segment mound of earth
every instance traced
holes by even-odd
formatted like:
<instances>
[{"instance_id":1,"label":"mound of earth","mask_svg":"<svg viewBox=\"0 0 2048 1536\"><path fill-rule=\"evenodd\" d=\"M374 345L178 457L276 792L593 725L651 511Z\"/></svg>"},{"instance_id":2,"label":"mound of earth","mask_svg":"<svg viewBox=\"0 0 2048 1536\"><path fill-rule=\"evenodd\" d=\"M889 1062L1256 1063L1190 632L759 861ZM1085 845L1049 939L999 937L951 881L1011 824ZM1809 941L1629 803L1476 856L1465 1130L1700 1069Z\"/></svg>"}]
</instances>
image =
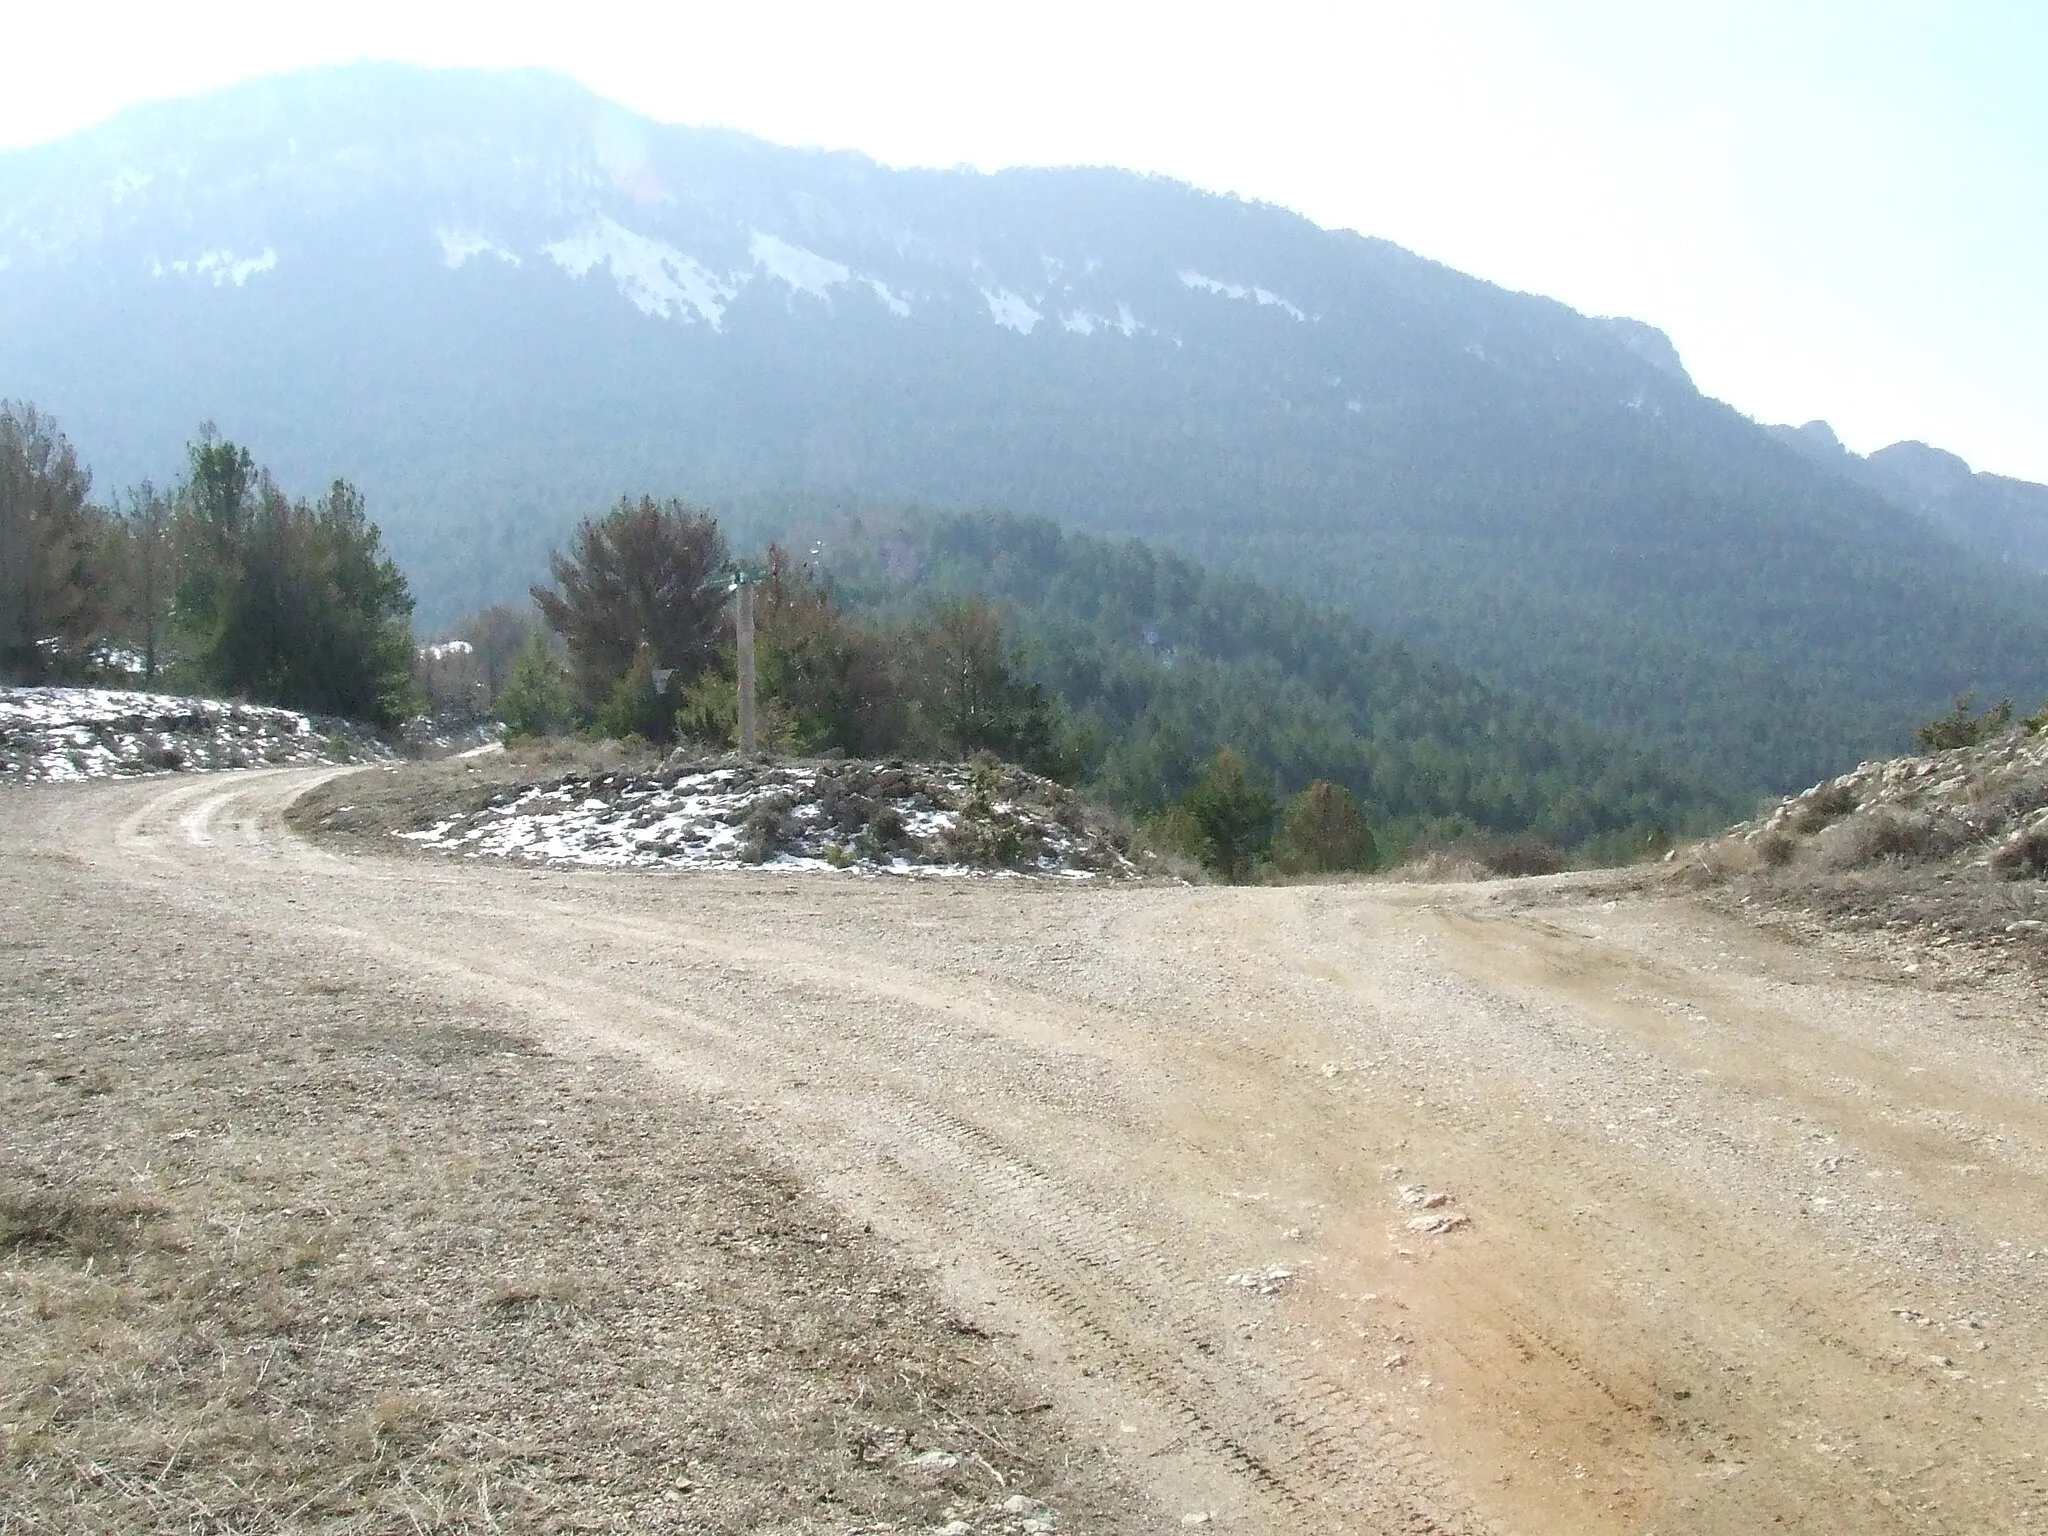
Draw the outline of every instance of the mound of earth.
<instances>
[{"instance_id":1,"label":"mound of earth","mask_svg":"<svg viewBox=\"0 0 2048 1536\"><path fill-rule=\"evenodd\" d=\"M370 761L391 756L389 750L358 724L245 703L135 691L53 687L0 687L0 782L34 783L169 772Z\"/></svg>"},{"instance_id":2,"label":"mound of earth","mask_svg":"<svg viewBox=\"0 0 2048 1536\"><path fill-rule=\"evenodd\" d=\"M2037 966L2048 962L2048 735L2015 730L1976 746L1867 764L1785 799L1766 814L1672 859L1683 878L1732 894L1738 905L1801 911L1832 926L1888 930L1905 948L1929 951L1959 945L1974 952L2006 950ZM1926 956L1907 956L1910 969Z\"/></svg>"},{"instance_id":3,"label":"mound of earth","mask_svg":"<svg viewBox=\"0 0 2048 1536\"><path fill-rule=\"evenodd\" d=\"M793 763L672 761L651 772L574 772L537 783L502 788L482 804L397 833L423 847L464 855L614 867L722 869L838 870L896 874L1004 873L1071 878L1139 876L1125 830L1057 783L987 760L966 764L833 762Z\"/></svg>"}]
</instances>

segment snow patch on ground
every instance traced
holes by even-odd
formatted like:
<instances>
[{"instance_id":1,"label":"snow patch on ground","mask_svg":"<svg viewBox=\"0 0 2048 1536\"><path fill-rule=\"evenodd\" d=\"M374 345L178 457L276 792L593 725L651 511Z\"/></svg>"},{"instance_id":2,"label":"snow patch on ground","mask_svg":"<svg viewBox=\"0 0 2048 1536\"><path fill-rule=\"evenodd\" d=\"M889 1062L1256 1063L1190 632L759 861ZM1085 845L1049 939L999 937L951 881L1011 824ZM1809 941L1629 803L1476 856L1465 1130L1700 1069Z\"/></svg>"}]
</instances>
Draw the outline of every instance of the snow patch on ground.
<instances>
[{"instance_id":1,"label":"snow patch on ground","mask_svg":"<svg viewBox=\"0 0 2048 1536\"><path fill-rule=\"evenodd\" d=\"M734 286L673 246L630 231L609 217L601 217L593 226L544 247L542 252L572 276L581 279L600 266L608 270L621 294L647 315L689 322L693 315L720 330L725 309L737 291Z\"/></svg>"},{"instance_id":2,"label":"snow patch on ground","mask_svg":"<svg viewBox=\"0 0 2048 1536\"><path fill-rule=\"evenodd\" d=\"M85 688L0 688L0 784L58 782L165 772L361 761L391 755L357 726L265 706L135 691Z\"/></svg>"},{"instance_id":3,"label":"snow patch on ground","mask_svg":"<svg viewBox=\"0 0 2048 1536\"><path fill-rule=\"evenodd\" d=\"M489 256L513 266L522 265L518 255L491 236L472 230L439 229L434 232L442 252L444 265L451 270L458 269L477 256Z\"/></svg>"},{"instance_id":4,"label":"snow patch on ground","mask_svg":"<svg viewBox=\"0 0 2048 1536\"><path fill-rule=\"evenodd\" d=\"M817 765L748 763L715 767L687 764L651 775L577 775L504 793L479 810L394 834L420 845L460 855L613 868L742 869L938 876L997 875L1082 879L1136 875L1120 835L1092 822L1071 792L1018 770L975 765L879 765L848 762Z\"/></svg>"},{"instance_id":5,"label":"snow patch on ground","mask_svg":"<svg viewBox=\"0 0 2048 1536\"><path fill-rule=\"evenodd\" d=\"M1000 326L1028 335L1044 318L1026 299L1006 289L981 289L982 295L987 303L993 320Z\"/></svg>"}]
</instances>

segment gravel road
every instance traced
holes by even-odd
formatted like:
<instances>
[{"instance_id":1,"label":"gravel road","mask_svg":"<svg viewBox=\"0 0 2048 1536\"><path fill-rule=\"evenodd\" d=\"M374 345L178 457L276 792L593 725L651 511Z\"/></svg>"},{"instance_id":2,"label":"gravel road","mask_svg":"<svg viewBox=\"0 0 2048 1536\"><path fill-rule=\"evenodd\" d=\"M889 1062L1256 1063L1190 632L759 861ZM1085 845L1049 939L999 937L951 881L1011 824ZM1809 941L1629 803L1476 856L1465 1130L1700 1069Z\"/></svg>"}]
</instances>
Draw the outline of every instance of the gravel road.
<instances>
[{"instance_id":1,"label":"gravel road","mask_svg":"<svg viewBox=\"0 0 2048 1536\"><path fill-rule=\"evenodd\" d=\"M990 1335L1074 1444L1104 1446L1139 1500L1111 1525L1201 1524L1232 1531L2048 1531L2048 1016L2028 982L1940 989L1869 948L1797 949L1679 901L1571 879L1474 886L1335 885L1261 889L1120 888L818 876L541 871L417 855L337 853L286 831L281 808L336 770L294 770L19 791L0 803L0 849L15 880L29 850L61 850L76 875L179 922L227 921L284 947L382 967L457 1008L726 1108L751 1143L854 1225L867 1224Z\"/></svg>"}]
</instances>

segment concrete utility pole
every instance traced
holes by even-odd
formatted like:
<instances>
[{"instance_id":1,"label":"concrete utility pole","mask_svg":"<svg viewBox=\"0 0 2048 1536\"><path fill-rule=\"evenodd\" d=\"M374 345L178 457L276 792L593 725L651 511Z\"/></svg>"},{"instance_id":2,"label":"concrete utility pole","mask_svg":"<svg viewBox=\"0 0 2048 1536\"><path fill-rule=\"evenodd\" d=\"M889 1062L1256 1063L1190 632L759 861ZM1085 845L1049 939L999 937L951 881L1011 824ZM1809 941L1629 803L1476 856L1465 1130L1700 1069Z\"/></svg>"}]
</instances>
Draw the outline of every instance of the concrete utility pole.
<instances>
[{"instance_id":1,"label":"concrete utility pole","mask_svg":"<svg viewBox=\"0 0 2048 1536\"><path fill-rule=\"evenodd\" d=\"M754 588L769 577L767 568L734 566L729 571L729 589L736 594L736 631L738 674L738 719L739 751L744 756L752 756L757 748L756 672L754 621Z\"/></svg>"},{"instance_id":2,"label":"concrete utility pole","mask_svg":"<svg viewBox=\"0 0 2048 1536\"><path fill-rule=\"evenodd\" d=\"M756 752L756 681L754 615L754 586L752 582L740 581L737 591L738 728L740 753L750 758Z\"/></svg>"}]
</instances>

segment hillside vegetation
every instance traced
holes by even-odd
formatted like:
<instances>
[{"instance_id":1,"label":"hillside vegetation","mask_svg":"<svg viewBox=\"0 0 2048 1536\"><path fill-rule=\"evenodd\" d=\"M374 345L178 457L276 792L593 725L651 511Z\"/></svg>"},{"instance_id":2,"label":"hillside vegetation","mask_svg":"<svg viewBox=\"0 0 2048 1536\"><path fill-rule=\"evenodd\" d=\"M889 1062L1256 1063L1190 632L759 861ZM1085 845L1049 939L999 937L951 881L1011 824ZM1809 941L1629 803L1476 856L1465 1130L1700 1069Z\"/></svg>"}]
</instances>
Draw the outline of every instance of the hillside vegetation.
<instances>
[{"instance_id":1,"label":"hillside vegetation","mask_svg":"<svg viewBox=\"0 0 2048 1536\"><path fill-rule=\"evenodd\" d=\"M899 615L944 594L975 593L1000 603L1021 651L1025 673L1064 703L1079 727L1089 778L1111 798L1142 812L1157 812L1193 788L1220 749L1239 750L1256 775L1293 793L1320 777L1351 789L1393 846L1487 834L1531 834L1569 846L1607 839L1614 853L1639 848L1647 837L1723 819L1732 799L1647 753L1376 635L1355 619L1239 577L1218 574L1134 540L1118 543L1062 531L1048 521L983 514L856 522L826 535L820 556L838 599L856 612Z\"/></svg>"},{"instance_id":2,"label":"hillside vegetation","mask_svg":"<svg viewBox=\"0 0 2048 1536\"><path fill-rule=\"evenodd\" d=\"M1753 914L1826 928L1881 934L1898 951L1910 972L1930 967L1990 975L2014 965L2048 968L2048 709L2015 725L2009 700L1978 714L1966 697L1920 730L1920 753L1874 761L1788 797L1764 814L1672 858L1669 875Z\"/></svg>"}]
</instances>

